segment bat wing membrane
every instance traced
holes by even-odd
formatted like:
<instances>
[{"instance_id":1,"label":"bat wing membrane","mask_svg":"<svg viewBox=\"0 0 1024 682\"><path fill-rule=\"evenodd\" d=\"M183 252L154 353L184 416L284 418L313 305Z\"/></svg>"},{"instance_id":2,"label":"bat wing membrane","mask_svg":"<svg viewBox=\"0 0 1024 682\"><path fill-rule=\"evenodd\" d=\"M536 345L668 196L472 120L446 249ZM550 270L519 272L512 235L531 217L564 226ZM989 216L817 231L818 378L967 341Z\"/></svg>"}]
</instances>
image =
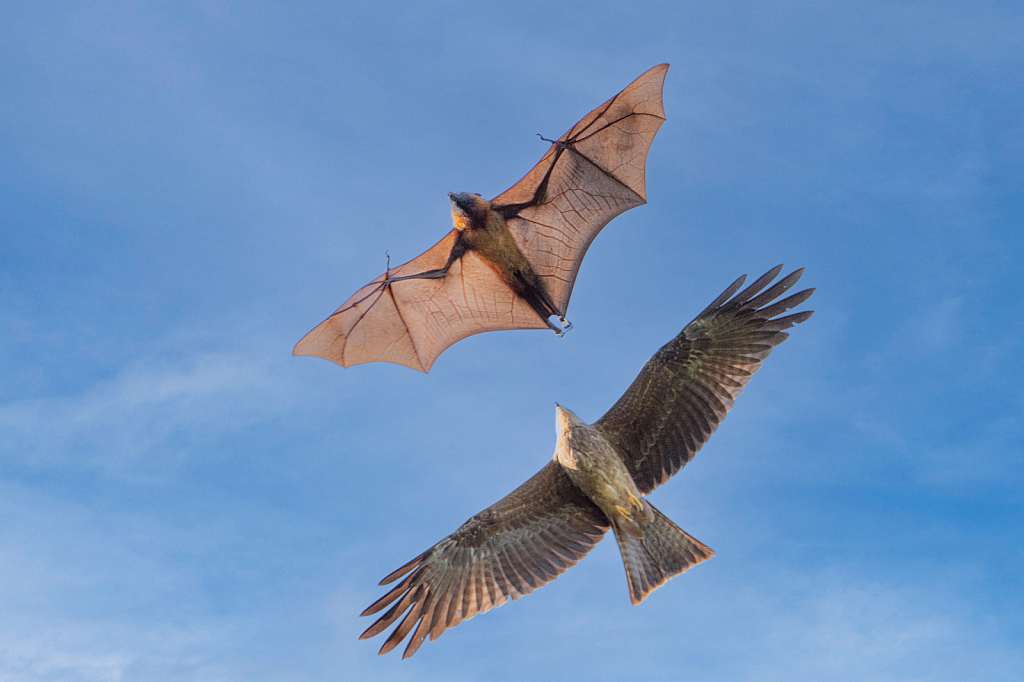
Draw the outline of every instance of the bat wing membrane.
<instances>
[{"instance_id":1,"label":"bat wing membrane","mask_svg":"<svg viewBox=\"0 0 1024 682\"><path fill-rule=\"evenodd\" d=\"M626 210L646 203L645 166L650 145L665 118L662 100L662 88L668 65L664 63L649 70L625 89L586 116L555 143L538 164L519 182L492 202L495 207L517 208L515 215L507 219L513 237L547 287L556 308L564 315L578 271L589 245L605 225Z\"/></svg>"},{"instance_id":2,"label":"bat wing membrane","mask_svg":"<svg viewBox=\"0 0 1024 682\"><path fill-rule=\"evenodd\" d=\"M295 347L294 354L322 357L345 367L375 361L393 362L426 372L444 349L469 336L490 330L546 328L546 324L525 301L518 298L484 260L471 251L453 263L445 277L436 279L414 279L385 283L385 278L394 278L444 268L458 234L453 230L440 242L419 257L377 278L359 290L332 315L303 338Z\"/></svg>"}]
</instances>

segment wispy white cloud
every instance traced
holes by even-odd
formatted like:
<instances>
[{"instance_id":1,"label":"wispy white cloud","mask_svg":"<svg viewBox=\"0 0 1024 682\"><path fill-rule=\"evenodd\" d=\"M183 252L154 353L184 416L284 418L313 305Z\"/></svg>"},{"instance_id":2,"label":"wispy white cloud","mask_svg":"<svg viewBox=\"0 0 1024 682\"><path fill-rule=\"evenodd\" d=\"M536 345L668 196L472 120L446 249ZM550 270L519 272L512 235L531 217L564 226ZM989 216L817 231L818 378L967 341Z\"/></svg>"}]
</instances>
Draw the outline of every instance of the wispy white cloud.
<instances>
[{"instance_id":1,"label":"wispy white cloud","mask_svg":"<svg viewBox=\"0 0 1024 682\"><path fill-rule=\"evenodd\" d=\"M125 679L172 679L203 662L201 651L213 641L230 637L237 628L230 620L207 612L201 586L202 567L171 557L187 555L192 547L209 545L218 529L191 529L187 533L164 520L150 517L137 510L120 510L108 516L91 504L57 499L52 495L2 482L0 496L0 609L5 614L0 625L0 679L25 681L114 682Z\"/></svg>"},{"instance_id":2,"label":"wispy white cloud","mask_svg":"<svg viewBox=\"0 0 1024 682\"><path fill-rule=\"evenodd\" d=\"M0 647L0 670L11 679L34 680L86 680L98 682L118 682L123 679L124 669L132 662L129 657L114 653L90 653L82 651L72 653L59 646L50 638L36 638L8 641Z\"/></svg>"},{"instance_id":3,"label":"wispy white cloud","mask_svg":"<svg viewBox=\"0 0 1024 682\"><path fill-rule=\"evenodd\" d=\"M190 446L239 431L286 408L293 400L287 373L278 370L282 362L279 351L253 344L248 347L182 353L181 349L136 360L118 371L112 378L100 381L76 395L16 400L0 404L0 453L14 461L34 467L93 468L122 473L154 472L175 462L175 453L185 452Z\"/></svg>"},{"instance_id":4,"label":"wispy white cloud","mask_svg":"<svg viewBox=\"0 0 1024 682\"><path fill-rule=\"evenodd\" d=\"M867 581L808 575L798 577L819 583L789 604L773 600L766 605L759 640L754 641L743 665L745 679L814 680L834 678L872 680L975 679L1012 679L1024 669L1024 658L974 614L965 619L955 594L943 591L931 596L910 585L888 586Z\"/></svg>"},{"instance_id":5,"label":"wispy white cloud","mask_svg":"<svg viewBox=\"0 0 1024 682\"><path fill-rule=\"evenodd\" d=\"M72 621L50 614L46 624L19 619L20 631L0 630L0 678L28 682L120 682L124 680L175 680L179 679L210 680L244 679L241 674L228 674L210 659L209 651L238 630L229 626L214 630L178 625L145 622L136 627L127 622L101 619ZM238 661L240 667L246 663Z\"/></svg>"}]
</instances>

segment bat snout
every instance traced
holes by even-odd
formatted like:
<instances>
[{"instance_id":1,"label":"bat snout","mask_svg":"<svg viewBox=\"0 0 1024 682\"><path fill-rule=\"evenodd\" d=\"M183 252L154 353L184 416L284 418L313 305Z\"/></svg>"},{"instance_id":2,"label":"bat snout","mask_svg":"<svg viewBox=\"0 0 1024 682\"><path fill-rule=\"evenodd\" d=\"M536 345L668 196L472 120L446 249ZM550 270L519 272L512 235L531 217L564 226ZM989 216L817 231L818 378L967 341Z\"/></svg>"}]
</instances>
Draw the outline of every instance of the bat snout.
<instances>
[{"instance_id":1,"label":"bat snout","mask_svg":"<svg viewBox=\"0 0 1024 682\"><path fill-rule=\"evenodd\" d=\"M448 196L451 202L459 207L464 211L469 211L476 205L481 195L473 193L461 192L450 192Z\"/></svg>"}]
</instances>

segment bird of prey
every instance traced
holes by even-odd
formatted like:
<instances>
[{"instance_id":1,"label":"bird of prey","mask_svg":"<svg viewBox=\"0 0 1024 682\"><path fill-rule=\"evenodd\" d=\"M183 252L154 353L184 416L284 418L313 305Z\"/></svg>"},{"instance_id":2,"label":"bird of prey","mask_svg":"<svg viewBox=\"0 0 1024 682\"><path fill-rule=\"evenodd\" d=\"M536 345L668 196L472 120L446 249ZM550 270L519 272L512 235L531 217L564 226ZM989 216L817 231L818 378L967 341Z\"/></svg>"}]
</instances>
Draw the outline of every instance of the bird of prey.
<instances>
[{"instance_id":1,"label":"bird of prey","mask_svg":"<svg viewBox=\"0 0 1024 682\"><path fill-rule=\"evenodd\" d=\"M553 460L511 494L468 520L457 531L381 580L381 585L402 581L360 615L367 616L392 607L361 635L361 639L376 636L405 615L384 643L379 654L390 652L411 633L403 658L414 655L428 634L432 640L464 620L530 593L558 576L587 554L611 527L624 560L632 604L637 604L666 580L711 557L714 552L676 526L644 498L687 464L714 432L761 363L789 334L783 331L810 318L813 310L779 316L809 299L814 288L775 301L801 278L802 268L769 286L782 270L781 264L736 295L746 277L740 277L649 360L620 400L594 424L588 426L567 409L556 406L557 442Z\"/></svg>"}]
</instances>

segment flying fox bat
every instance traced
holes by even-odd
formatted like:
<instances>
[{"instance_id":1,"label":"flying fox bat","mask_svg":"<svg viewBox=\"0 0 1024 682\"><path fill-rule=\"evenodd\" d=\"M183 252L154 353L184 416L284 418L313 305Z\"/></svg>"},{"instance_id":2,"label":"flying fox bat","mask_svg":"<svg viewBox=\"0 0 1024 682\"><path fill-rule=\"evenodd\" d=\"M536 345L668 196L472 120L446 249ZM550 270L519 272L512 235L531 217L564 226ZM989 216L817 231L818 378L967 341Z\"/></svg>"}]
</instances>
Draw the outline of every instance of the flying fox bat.
<instances>
[{"instance_id":1,"label":"flying fox bat","mask_svg":"<svg viewBox=\"0 0 1024 682\"><path fill-rule=\"evenodd\" d=\"M588 553L611 527L623 557L632 604L637 604L666 580L711 557L714 552L675 525L643 498L685 466L708 440L766 357L789 336L785 330L810 318L812 310L779 316L809 299L812 288L775 301L802 277L799 269L768 287L782 270L781 264L736 295L746 278L741 277L649 360L617 404L591 426L563 407L556 406L557 443L553 459L535 475L503 499L468 520L457 531L383 579L381 585L403 580L360 615L373 615L391 606L360 638L376 636L405 615L381 647L381 655L392 650L412 632L403 659L415 654L428 634L432 640L467 619L522 596L551 581Z\"/></svg>"},{"instance_id":2,"label":"flying fox bat","mask_svg":"<svg viewBox=\"0 0 1024 682\"><path fill-rule=\"evenodd\" d=\"M549 328L561 335L564 331L548 319L555 315L568 330L565 313L577 272L590 243L608 222L626 210L646 203L645 166L648 150L663 120L662 89L668 64L652 68L553 142L539 163L513 187L491 201L463 192L449 194L455 228L431 249L410 262L388 271L362 288L296 345L293 354L322 357L345 367L375 361L393 362L427 372L441 352L461 339L484 331Z\"/></svg>"}]
</instances>

